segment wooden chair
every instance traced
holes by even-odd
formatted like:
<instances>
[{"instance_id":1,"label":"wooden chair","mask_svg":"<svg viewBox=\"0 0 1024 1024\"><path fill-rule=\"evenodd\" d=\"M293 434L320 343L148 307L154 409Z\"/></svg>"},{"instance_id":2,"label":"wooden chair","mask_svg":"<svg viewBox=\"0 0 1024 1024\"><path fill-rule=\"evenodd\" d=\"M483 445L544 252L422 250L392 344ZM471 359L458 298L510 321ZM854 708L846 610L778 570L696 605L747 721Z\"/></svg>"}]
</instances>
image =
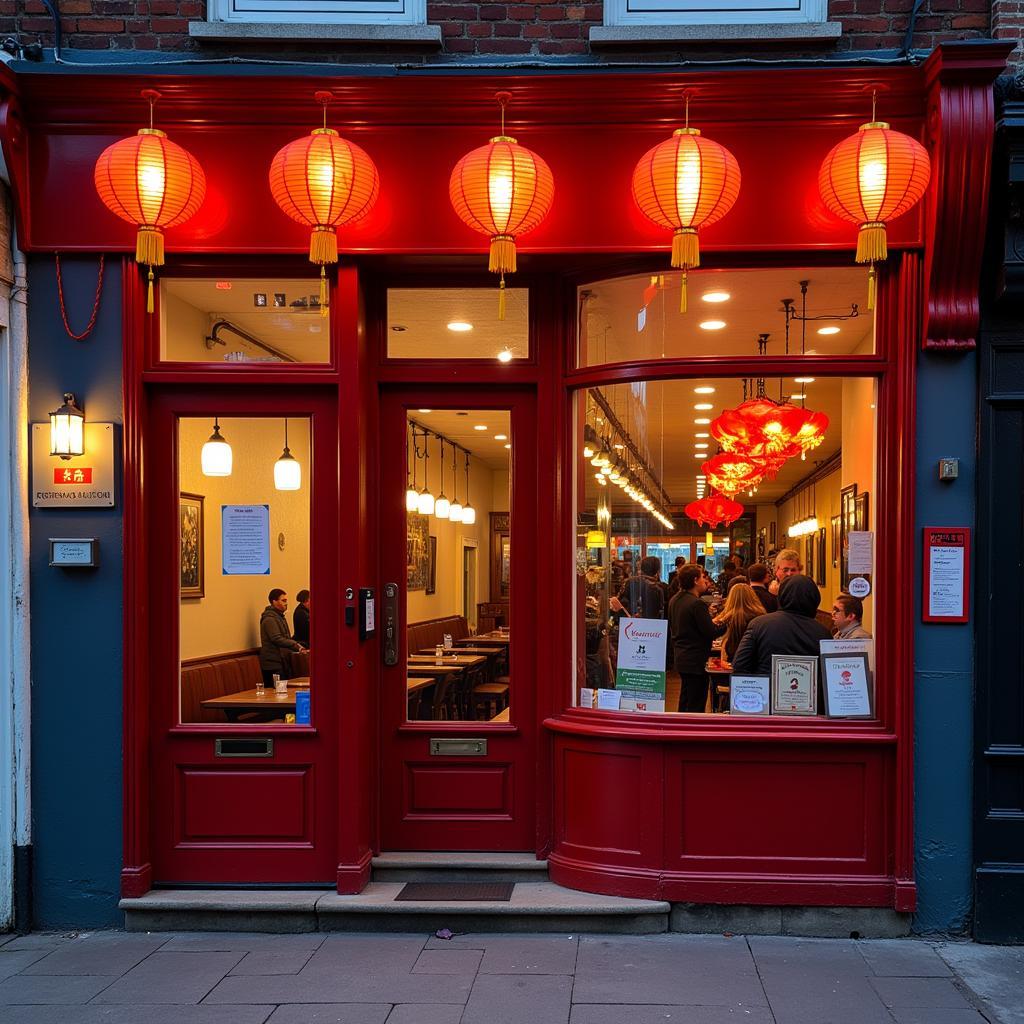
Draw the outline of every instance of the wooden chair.
<instances>
[{"instance_id":1,"label":"wooden chair","mask_svg":"<svg viewBox=\"0 0 1024 1024\"><path fill-rule=\"evenodd\" d=\"M472 710L474 718L481 719L480 711L486 709L487 713L483 718L490 719L508 706L510 689L508 677L500 677L503 681L484 682L475 686L472 693Z\"/></svg>"}]
</instances>

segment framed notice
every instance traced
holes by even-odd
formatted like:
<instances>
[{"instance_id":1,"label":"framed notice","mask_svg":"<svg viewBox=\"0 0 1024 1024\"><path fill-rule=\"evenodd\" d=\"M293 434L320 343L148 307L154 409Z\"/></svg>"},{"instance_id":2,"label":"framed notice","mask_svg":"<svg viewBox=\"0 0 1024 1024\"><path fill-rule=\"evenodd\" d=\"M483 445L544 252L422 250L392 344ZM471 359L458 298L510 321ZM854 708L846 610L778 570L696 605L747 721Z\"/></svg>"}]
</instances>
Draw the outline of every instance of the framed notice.
<instances>
[{"instance_id":1,"label":"framed notice","mask_svg":"<svg viewBox=\"0 0 1024 1024\"><path fill-rule=\"evenodd\" d=\"M668 622L662 619L622 618L620 622L615 690L621 695L621 709L645 712L663 712L665 708L666 675L665 671ZM599 694L598 706L602 707Z\"/></svg>"},{"instance_id":2,"label":"framed notice","mask_svg":"<svg viewBox=\"0 0 1024 1024\"><path fill-rule=\"evenodd\" d=\"M730 692L730 713L740 715L766 716L770 714L770 678L765 676L745 676L733 675L731 679Z\"/></svg>"},{"instance_id":3,"label":"framed notice","mask_svg":"<svg viewBox=\"0 0 1024 1024\"><path fill-rule=\"evenodd\" d=\"M222 575L270 575L270 551L269 505L222 505Z\"/></svg>"},{"instance_id":4,"label":"framed notice","mask_svg":"<svg viewBox=\"0 0 1024 1024\"><path fill-rule=\"evenodd\" d=\"M925 527L923 533L923 582L922 621L938 623L967 623L969 616L970 528L963 527Z\"/></svg>"},{"instance_id":5,"label":"framed notice","mask_svg":"<svg viewBox=\"0 0 1024 1024\"><path fill-rule=\"evenodd\" d=\"M794 656L772 655L771 696L771 710L775 715L813 716L817 714L817 684L818 656Z\"/></svg>"},{"instance_id":6,"label":"framed notice","mask_svg":"<svg viewBox=\"0 0 1024 1024\"><path fill-rule=\"evenodd\" d=\"M826 716L836 718L872 718L871 678L866 652L837 654L821 654L821 662Z\"/></svg>"}]
</instances>

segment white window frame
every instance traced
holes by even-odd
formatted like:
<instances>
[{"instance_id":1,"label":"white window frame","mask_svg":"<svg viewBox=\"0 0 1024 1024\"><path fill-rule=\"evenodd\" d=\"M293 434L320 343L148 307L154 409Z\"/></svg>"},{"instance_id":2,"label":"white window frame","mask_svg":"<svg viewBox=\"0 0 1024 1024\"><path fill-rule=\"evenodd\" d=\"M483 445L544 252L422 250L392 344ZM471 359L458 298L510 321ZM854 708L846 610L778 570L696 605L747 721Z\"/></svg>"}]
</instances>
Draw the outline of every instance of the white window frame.
<instances>
[{"instance_id":1,"label":"white window frame","mask_svg":"<svg viewBox=\"0 0 1024 1024\"><path fill-rule=\"evenodd\" d=\"M827 20L828 0L604 0L604 26L647 25L739 25L762 24L820 24Z\"/></svg>"},{"instance_id":2,"label":"white window frame","mask_svg":"<svg viewBox=\"0 0 1024 1024\"><path fill-rule=\"evenodd\" d=\"M208 0L208 21L238 24L258 23L291 24L359 24L426 25L426 0L289 0Z\"/></svg>"}]
</instances>

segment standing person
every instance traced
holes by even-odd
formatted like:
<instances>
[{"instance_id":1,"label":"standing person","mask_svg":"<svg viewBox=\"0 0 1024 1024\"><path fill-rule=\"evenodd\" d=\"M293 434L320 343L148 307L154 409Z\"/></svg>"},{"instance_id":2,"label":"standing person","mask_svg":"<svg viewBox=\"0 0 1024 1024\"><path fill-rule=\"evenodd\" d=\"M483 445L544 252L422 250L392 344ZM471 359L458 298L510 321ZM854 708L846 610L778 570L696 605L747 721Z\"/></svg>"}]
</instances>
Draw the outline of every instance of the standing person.
<instances>
[{"instance_id":1,"label":"standing person","mask_svg":"<svg viewBox=\"0 0 1024 1024\"><path fill-rule=\"evenodd\" d=\"M748 569L748 576L751 587L755 590L756 596L763 606L767 614L778 610L778 600L775 594L771 593L768 588L769 572L767 565L763 563L755 563Z\"/></svg>"},{"instance_id":2,"label":"standing person","mask_svg":"<svg viewBox=\"0 0 1024 1024\"><path fill-rule=\"evenodd\" d=\"M716 625L705 602L701 598L710 589L711 581L700 566L688 565L678 572L680 588L669 605L669 618L674 656L674 666L682 680L679 711L700 713L704 711L707 698L708 682L706 663L712 652L712 641L726 631L726 625Z\"/></svg>"},{"instance_id":3,"label":"standing person","mask_svg":"<svg viewBox=\"0 0 1024 1024\"><path fill-rule=\"evenodd\" d=\"M669 601L679 589L677 579L679 571L686 565L686 559L678 555L675 559L674 569L669 578L668 585L668 595Z\"/></svg>"},{"instance_id":4,"label":"standing person","mask_svg":"<svg viewBox=\"0 0 1024 1024\"><path fill-rule=\"evenodd\" d=\"M292 638L296 641L308 648L310 644L310 611L309 607L310 592L307 588L297 592L297 606L293 614L293 625Z\"/></svg>"},{"instance_id":5,"label":"standing person","mask_svg":"<svg viewBox=\"0 0 1024 1024\"><path fill-rule=\"evenodd\" d=\"M649 556L641 560L639 567L640 573L626 581L616 598L612 602L613 610L638 618L662 619L666 617L668 586L660 580L661 563L659 557Z\"/></svg>"},{"instance_id":6,"label":"standing person","mask_svg":"<svg viewBox=\"0 0 1024 1024\"><path fill-rule=\"evenodd\" d=\"M816 620L816 613L820 603L820 591L812 580L802 575L790 575L781 585L778 596L780 610L756 618L748 626L733 660L733 672L738 675L771 676L772 654L787 655L820 655L819 642L832 638L830 632Z\"/></svg>"},{"instance_id":7,"label":"standing person","mask_svg":"<svg viewBox=\"0 0 1024 1024\"><path fill-rule=\"evenodd\" d=\"M863 608L863 603L861 599L844 592L839 594L835 599L831 610L832 618L835 629L835 639L870 639L872 634L862 626Z\"/></svg>"},{"instance_id":8,"label":"standing person","mask_svg":"<svg viewBox=\"0 0 1024 1024\"><path fill-rule=\"evenodd\" d=\"M793 549L786 548L778 552L774 561L774 578L769 588L773 594L778 594L782 583L785 579L803 572L798 552Z\"/></svg>"},{"instance_id":9,"label":"standing person","mask_svg":"<svg viewBox=\"0 0 1024 1024\"><path fill-rule=\"evenodd\" d=\"M720 593L723 597L727 594L730 582L737 574L737 563L731 558L727 558L723 565L723 570L716 582Z\"/></svg>"},{"instance_id":10,"label":"standing person","mask_svg":"<svg viewBox=\"0 0 1024 1024\"><path fill-rule=\"evenodd\" d=\"M724 609L713 621L718 625L725 625L726 629L722 645L721 658L724 667L730 667L733 658L748 627L756 618L765 614L765 609L754 589L745 583L732 583Z\"/></svg>"},{"instance_id":11,"label":"standing person","mask_svg":"<svg viewBox=\"0 0 1024 1024\"><path fill-rule=\"evenodd\" d=\"M262 613L260 620L260 636L261 642L259 661L265 685L273 687L273 674L286 678L283 651L288 650L302 652L306 650L304 646L291 638L284 614L288 606L288 600L286 592L278 587L269 592L268 599L269 603Z\"/></svg>"}]
</instances>

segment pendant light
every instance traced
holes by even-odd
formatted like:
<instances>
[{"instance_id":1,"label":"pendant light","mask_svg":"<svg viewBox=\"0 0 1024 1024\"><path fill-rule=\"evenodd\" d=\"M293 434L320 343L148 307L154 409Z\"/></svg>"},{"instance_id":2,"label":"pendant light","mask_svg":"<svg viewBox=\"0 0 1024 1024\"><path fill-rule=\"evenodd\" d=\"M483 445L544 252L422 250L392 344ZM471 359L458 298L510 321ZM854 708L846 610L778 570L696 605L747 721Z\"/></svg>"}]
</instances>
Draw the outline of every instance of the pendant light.
<instances>
[{"instance_id":1,"label":"pendant light","mask_svg":"<svg viewBox=\"0 0 1024 1024\"><path fill-rule=\"evenodd\" d=\"M429 515L433 514L435 506L435 500L433 494L429 489L428 482L429 438L426 432L424 432L424 457L425 463L424 482L424 486L418 497L417 508L418 513L422 515Z\"/></svg>"},{"instance_id":2,"label":"pendant light","mask_svg":"<svg viewBox=\"0 0 1024 1024\"><path fill-rule=\"evenodd\" d=\"M457 497L457 477L456 454L456 447L453 442L452 468L453 466L453 500L450 507L449 514L449 521L455 523L463 523L464 509Z\"/></svg>"},{"instance_id":3,"label":"pendant light","mask_svg":"<svg viewBox=\"0 0 1024 1024\"><path fill-rule=\"evenodd\" d=\"M466 451L465 458L466 492L467 502L463 509L462 518L462 522L467 525L471 525L475 523L476 519L476 512L471 503L469 480L469 453Z\"/></svg>"},{"instance_id":4,"label":"pendant light","mask_svg":"<svg viewBox=\"0 0 1024 1024\"><path fill-rule=\"evenodd\" d=\"M435 503L434 514L438 520L449 520L451 504L444 491L443 477L444 471L444 439L439 437L440 457L440 473L439 477L440 493Z\"/></svg>"},{"instance_id":5,"label":"pendant light","mask_svg":"<svg viewBox=\"0 0 1024 1024\"><path fill-rule=\"evenodd\" d=\"M415 426L413 424L412 431L413 450L412 467L412 479L411 483L409 482L408 471L408 436L407 439L407 486L405 506L408 513L416 512L418 507L419 492L416 488L416 464L418 460L418 449L416 442Z\"/></svg>"},{"instance_id":6,"label":"pendant light","mask_svg":"<svg viewBox=\"0 0 1024 1024\"><path fill-rule=\"evenodd\" d=\"M274 473L275 489L282 491L295 491L301 488L301 465L291 453L288 444L288 421L286 417L285 423L284 450L274 466Z\"/></svg>"},{"instance_id":7,"label":"pendant light","mask_svg":"<svg viewBox=\"0 0 1024 1024\"><path fill-rule=\"evenodd\" d=\"M201 465L203 475L211 477L229 477L232 472L232 450L230 446L220 433L219 418L215 417L214 430L207 442L203 446L201 453Z\"/></svg>"}]
</instances>

